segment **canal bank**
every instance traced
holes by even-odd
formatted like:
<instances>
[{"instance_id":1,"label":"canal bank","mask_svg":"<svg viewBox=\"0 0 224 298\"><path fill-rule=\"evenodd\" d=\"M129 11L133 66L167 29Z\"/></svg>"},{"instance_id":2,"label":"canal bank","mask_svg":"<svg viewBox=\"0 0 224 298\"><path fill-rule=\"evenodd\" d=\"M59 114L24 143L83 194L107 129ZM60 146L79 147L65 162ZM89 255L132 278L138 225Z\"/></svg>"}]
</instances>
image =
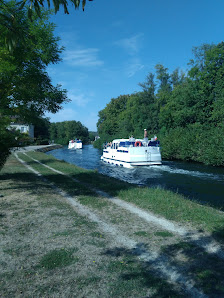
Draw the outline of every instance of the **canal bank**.
<instances>
[{"instance_id":1,"label":"canal bank","mask_svg":"<svg viewBox=\"0 0 224 298\"><path fill-rule=\"evenodd\" d=\"M85 145L82 150L68 150L66 146L57 150L50 151L47 155L52 155L61 160L65 160L69 163L79 166L86 169L96 169L99 173L136 185L165 189L173 191L183 195L187 198L205 205L209 205L218 209L224 210L224 168L206 166L196 163L190 163L174 161L169 161L163 160L163 164L161 166L139 167L128 169L105 164L100 159L102 152L91 145Z\"/></svg>"},{"instance_id":2,"label":"canal bank","mask_svg":"<svg viewBox=\"0 0 224 298\"><path fill-rule=\"evenodd\" d=\"M112 178L103 176L95 171L88 171L55 159L48 155L36 152L27 152L26 154L18 153L18 157L31 168L28 168L13 157L8 162L1 175L4 197L1 203L2 207L1 211L6 233L0 235L4 253L0 253L1 259L9 257L3 268L3 283L0 291L5 294L31 293L50 295L66 293L66 295L117 297L140 297L149 296L156 292L164 297L171 296L192 296L203 297L205 292L208 296L213 294L222 295L223 281L223 263L222 254L215 254L214 245L199 246L209 239L217 236L217 232L223 230L223 214L214 209L198 205L168 191L154 190L131 185ZM148 214L152 213L161 219L161 211L168 220L163 228L154 221L150 222L128 209L113 203L114 195L129 206L139 208ZM96 187L111 194L113 198L95 193ZM171 219L182 233L170 229L168 223ZM194 239L185 231L194 226L195 235ZM215 243L219 245L218 253L222 252L222 240ZM210 230L210 236L205 230ZM63 278L59 272L63 271ZM184 231L179 228L184 227Z\"/></svg>"},{"instance_id":3,"label":"canal bank","mask_svg":"<svg viewBox=\"0 0 224 298\"><path fill-rule=\"evenodd\" d=\"M11 149L12 153L19 152L23 152L36 151L45 153L50 151L58 149L63 148L63 146L59 144L50 144L48 145L33 145L21 147L15 147Z\"/></svg>"}]
</instances>

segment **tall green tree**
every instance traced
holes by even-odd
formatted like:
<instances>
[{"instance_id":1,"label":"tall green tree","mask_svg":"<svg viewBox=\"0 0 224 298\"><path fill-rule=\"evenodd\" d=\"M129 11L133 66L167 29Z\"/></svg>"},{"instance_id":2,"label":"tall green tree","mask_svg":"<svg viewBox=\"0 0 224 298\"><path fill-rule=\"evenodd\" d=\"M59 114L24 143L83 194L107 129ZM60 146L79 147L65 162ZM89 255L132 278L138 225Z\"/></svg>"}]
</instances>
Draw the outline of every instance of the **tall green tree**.
<instances>
[{"instance_id":1,"label":"tall green tree","mask_svg":"<svg viewBox=\"0 0 224 298\"><path fill-rule=\"evenodd\" d=\"M41 116L47 111L54 113L61 109L63 103L68 102L66 90L61 89L60 85L54 86L46 70L48 65L60 62L60 55L63 49L58 46L59 38L54 36L54 25L48 21L49 13L43 11L41 19L35 14L32 21L27 17L27 8L25 7L21 10L17 10L16 2L7 2L7 8L1 10L1 14L6 16L10 13L16 17L15 20L20 32L23 32L22 39L18 39L18 41L11 50L5 47L5 38L11 33L9 24L9 28L1 23L0 24L0 93L0 114L2 126L0 132L8 134L8 140L11 132L7 132L7 128L12 118L28 123L32 123L36 119ZM0 142L1 164L5 161L2 156L7 156L11 145L10 141L6 149L3 150L3 144ZM0 134L0 141L2 139Z\"/></svg>"},{"instance_id":2,"label":"tall green tree","mask_svg":"<svg viewBox=\"0 0 224 298\"><path fill-rule=\"evenodd\" d=\"M119 97L111 100L109 104L103 110L99 112L98 130L101 138L98 143L105 140L110 141L115 137L126 137L132 133L136 137L142 137L143 128L147 128L150 134L154 132L159 133L159 137L162 145L162 156L168 159L175 159L190 160L212 165L224 166L224 140L223 136L224 132L224 41L216 45L203 45L193 49L194 58L189 63L190 69L186 75L177 69L170 74L167 68L158 63L155 68L155 75L151 73L147 76L145 82L138 84L142 87L143 91L129 95L123 109L121 109L115 103L119 102Z\"/></svg>"},{"instance_id":3,"label":"tall green tree","mask_svg":"<svg viewBox=\"0 0 224 298\"><path fill-rule=\"evenodd\" d=\"M69 140L74 139L81 139L84 144L88 143L89 139L89 133L87 128L79 121L73 121L67 121L52 123L50 125L50 136L51 140L53 140L58 143L64 145L68 144Z\"/></svg>"},{"instance_id":4,"label":"tall green tree","mask_svg":"<svg viewBox=\"0 0 224 298\"><path fill-rule=\"evenodd\" d=\"M122 95L117 98L115 98L111 99L110 103L106 106L106 108L99 112L99 119L97 123L98 130L101 135L105 135L108 137L108 141L112 140L114 137L118 137L120 129L120 121L119 116L123 110L124 111L125 111L127 103L129 96L127 95Z\"/></svg>"}]
</instances>

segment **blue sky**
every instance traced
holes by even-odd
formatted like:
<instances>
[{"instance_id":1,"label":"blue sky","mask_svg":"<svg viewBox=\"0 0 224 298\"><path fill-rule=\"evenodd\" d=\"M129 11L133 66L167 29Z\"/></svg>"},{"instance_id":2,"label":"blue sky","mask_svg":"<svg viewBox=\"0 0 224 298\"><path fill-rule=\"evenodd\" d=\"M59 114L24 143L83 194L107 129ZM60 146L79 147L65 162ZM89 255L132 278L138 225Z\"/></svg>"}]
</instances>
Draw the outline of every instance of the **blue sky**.
<instances>
[{"instance_id":1,"label":"blue sky","mask_svg":"<svg viewBox=\"0 0 224 298\"><path fill-rule=\"evenodd\" d=\"M124 94L131 94L142 89L137 84L143 82L149 72L153 72L156 64L161 63L171 72L178 67L184 71L188 69L188 63L192 57L192 48L207 43L212 43L216 44L224 40L224 0L143 0L139 1L133 0L94 0L90 2L86 1L85 11L77 10L70 6L70 15L64 15L62 8L56 15L52 16L52 20L56 25L55 35L61 38L60 45L64 46L65 50L62 55L63 61L56 65L52 65L47 68L54 84L60 83L63 88L68 90L68 96L72 101L64 105L62 110L55 114L46 114L52 122L59 122L69 120L79 121L91 131L96 131L96 124L98 120L98 112L108 104L110 100Z\"/></svg>"}]
</instances>

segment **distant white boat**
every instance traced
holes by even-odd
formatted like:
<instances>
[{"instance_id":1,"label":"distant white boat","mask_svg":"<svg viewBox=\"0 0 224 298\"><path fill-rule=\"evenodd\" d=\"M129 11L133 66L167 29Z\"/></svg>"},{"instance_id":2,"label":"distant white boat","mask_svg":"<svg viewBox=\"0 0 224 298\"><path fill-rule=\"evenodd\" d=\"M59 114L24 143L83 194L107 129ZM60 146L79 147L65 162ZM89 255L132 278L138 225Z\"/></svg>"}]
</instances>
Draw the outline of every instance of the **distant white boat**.
<instances>
[{"instance_id":1,"label":"distant white boat","mask_svg":"<svg viewBox=\"0 0 224 298\"><path fill-rule=\"evenodd\" d=\"M101 156L101 160L107 163L125 167L130 168L137 166L160 165L162 162L160 148L160 142L158 141L156 136L149 141L147 137L147 133L146 131L144 139L136 139L132 137L128 139L115 139L110 143L106 145L103 151L103 155Z\"/></svg>"},{"instance_id":2,"label":"distant white boat","mask_svg":"<svg viewBox=\"0 0 224 298\"><path fill-rule=\"evenodd\" d=\"M70 140L68 145L68 149L82 149L82 141L80 140L74 139L76 140Z\"/></svg>"}]
</instances>

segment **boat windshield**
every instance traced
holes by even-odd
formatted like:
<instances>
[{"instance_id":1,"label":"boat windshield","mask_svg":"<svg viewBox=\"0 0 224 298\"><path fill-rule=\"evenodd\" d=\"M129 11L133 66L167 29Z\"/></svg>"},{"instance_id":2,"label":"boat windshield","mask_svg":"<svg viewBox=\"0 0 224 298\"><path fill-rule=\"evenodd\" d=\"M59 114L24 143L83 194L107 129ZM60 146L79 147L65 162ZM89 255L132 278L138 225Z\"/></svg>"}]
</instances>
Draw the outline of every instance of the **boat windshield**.
<instances>
[{"instance_id":1,"label":"boat windshield","mask_svg":"<svg viewBox=\"0 0 224 298\"><path fill-rule=\"evenodd\" d=\"M119 145L121 147L128 147L132 145L133 147L135 143L136 142L124 141L122 142L120 142Z\"/></svg>"}]
</instances>

